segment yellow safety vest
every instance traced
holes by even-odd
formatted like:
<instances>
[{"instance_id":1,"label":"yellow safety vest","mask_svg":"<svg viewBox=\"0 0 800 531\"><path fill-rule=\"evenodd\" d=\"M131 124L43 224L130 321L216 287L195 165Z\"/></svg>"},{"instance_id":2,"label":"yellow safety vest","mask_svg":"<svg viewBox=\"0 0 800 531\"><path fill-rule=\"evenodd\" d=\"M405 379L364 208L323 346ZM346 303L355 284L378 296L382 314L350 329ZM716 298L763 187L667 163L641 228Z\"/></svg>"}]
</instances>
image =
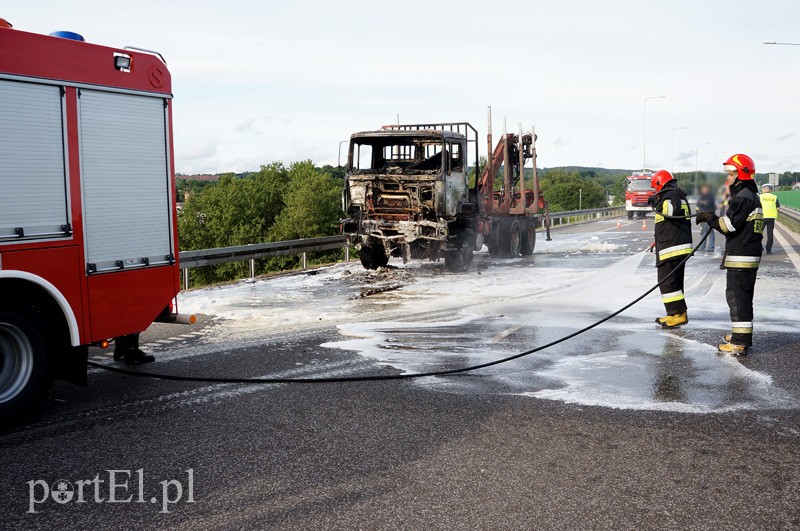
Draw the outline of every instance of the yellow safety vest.
<instances>
[{"instance_id":1,"label":"yellow safety vest","mask_svg":"<svg viewBox=\"0 0 800 531\"><path fill-rule=\"evenodd\" d=\"M778 210L776 204L777 198L778 197L771 193L761 193L760 197L763 214L763 218L768 219L776 219L778 215Z\"/></svg>"}]
</instances>

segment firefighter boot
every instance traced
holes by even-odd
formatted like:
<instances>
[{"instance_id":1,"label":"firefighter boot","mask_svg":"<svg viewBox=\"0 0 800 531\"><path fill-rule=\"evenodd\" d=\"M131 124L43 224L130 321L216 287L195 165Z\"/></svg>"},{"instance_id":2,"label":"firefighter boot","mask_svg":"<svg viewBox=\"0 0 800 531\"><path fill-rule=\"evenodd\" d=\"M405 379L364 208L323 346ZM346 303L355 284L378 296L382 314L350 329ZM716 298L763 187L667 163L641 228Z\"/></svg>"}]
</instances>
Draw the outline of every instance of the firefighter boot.
<instances>
[{"instance_id":1,"label":"firefighter boot","mask_svg":"<svg viewBox=\"0 0 800 531\"><path fill-rule=\"evenodd\" d=\"M746 356L748 347L741 345L734 344L729 341L728 342L718 345L718 351L724 353L730 354L730 355L735 357Z\"/></svg>"},{"instance_id":2,"label":"firefighter boot","mask_svg":"<svg viewBox=\"0 0 800 531\"><path fill-rule=\"evenodd\" d=\"M682 313L668 315L664 317L656 319L656 323L660 324L664 328L676 328L688 323L688 316L687 312L680 312Z\"/></svg>"},{"instance_id":3,"label":"firefighter boot","mask_svg":"<svg viewBox=\"0 0 800 531\"><path fill-rule=\"evenodd\" d=\"M154 362L156 358L152 355L146 354L138 348L127 352L122 361L127 365L131 366Z\"/></svg>"}]
</instances>

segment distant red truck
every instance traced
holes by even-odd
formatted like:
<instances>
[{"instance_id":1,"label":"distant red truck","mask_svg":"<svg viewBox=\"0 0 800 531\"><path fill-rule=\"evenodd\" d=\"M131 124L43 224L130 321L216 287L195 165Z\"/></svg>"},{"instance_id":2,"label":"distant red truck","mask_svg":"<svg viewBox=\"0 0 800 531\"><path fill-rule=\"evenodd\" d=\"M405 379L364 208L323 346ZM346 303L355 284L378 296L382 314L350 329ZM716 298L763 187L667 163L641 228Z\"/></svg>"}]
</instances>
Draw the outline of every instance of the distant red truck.
<instances>
[{"instance_id":1,"label":"distant red truck","mask_svg":"<svg viewBox=\"0 0 800 531\"><path fill-rule=\"evenodd\" d=\"M655 194L655 190L651 187L651 181L652 175L646 174L635 174L627 177L625 196L625 205L628 219L633 219L635 213L639 218L644 218L652 209L648 203L648 199Z\"/></svg>"},{"instance_id":2,"label":"distant red truck","mask_svg":"<svg viewBox=\"0 0 800 531\"><path fill-rule=\"evenodd\" d=\"M95 45L70 32L57 32L51 36L17 31L0 18L0 214L0 420L17 416L44 398L53 379L85 383L88 345L103 345L115 338L140 333L156 320L174 320L173 302L179 290L179 277L172 124L171 77L160 54L142 50Z\"/></svg>"}]
</instances>

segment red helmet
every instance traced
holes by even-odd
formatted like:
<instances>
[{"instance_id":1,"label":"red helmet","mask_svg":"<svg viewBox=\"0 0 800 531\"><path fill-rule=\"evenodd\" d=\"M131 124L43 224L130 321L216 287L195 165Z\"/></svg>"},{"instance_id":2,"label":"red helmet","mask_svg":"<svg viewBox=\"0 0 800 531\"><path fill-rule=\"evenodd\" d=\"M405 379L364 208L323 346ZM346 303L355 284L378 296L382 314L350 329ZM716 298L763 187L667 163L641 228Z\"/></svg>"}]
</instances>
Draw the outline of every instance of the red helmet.
<instances>
[{"instance_id":1,"label":"red helmet","mask_svg":"<svg viewBox=\"0 0 800 531\"><path fill-rule=\"evenodd\" d=\"M651 187L660 192L665 184L670 181L674 179L673 175L669 172L665 170L659 170L652 176L651 183Z\"/></svg>"},{"instance_id":2,"label":"red helmet","mask_svg":"<svg viewBox=\"0 0 800 531\"><path fill-rule=\"evenodd\" d=\"M725 171L736 171L739 180L753 180L756 172L754 161L749 156L742 154L735 154L727 159L724 163L724 167Z\"/></svg>"}]
</instances>

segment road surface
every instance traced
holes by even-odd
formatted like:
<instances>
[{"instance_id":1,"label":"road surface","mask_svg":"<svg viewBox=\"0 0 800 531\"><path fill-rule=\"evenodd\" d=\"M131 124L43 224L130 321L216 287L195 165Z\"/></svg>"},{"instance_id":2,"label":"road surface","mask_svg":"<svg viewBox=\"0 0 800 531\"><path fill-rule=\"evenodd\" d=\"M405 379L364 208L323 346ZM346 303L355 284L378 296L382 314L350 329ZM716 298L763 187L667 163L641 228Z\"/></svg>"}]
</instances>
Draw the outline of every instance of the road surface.
<instances>
[{"instance_id":1,"label":"road surface","mask_svg":"<svg viewBox=\"0 0 800 531\"><path fill-rule=\"evenodd\" d=\"M764 257L756 289L756 346L744 360L717 355L715 346L729 327L719 255L701 254L689 260L686 277L690 324L677 331L661 331L652 321L664 311L656 292L609 323L543 352L463 376L401 381L299 385L250 385L165 382L90 370L88 389L57 383L45 412L25 426L0 433L1 528L148 528L199 529L262 528L299 529L614 528L800 528L800 371L798 367L800 306L798 236L781 230L775 254ZM642 252L652 240L652 218L643 232L640 221L602 221L556 230L550 243L540 234L533 257L497 260L479 252L469 272L449 275L439 263L391 263L391 269L366 273L356 263L184 293L181 309L206 315L196 326L155 325L142 336L145 349L154 353L158 362L136 370L186 375L241 377L305 377L395 374L467 366L533 348L584 327L629 302L655 283L654 255ZM110 504L110 470L116 470L114 498L131 501ZM94 360L113 365L108 352L92 349Z\"/></svg>"}]
</instances>

